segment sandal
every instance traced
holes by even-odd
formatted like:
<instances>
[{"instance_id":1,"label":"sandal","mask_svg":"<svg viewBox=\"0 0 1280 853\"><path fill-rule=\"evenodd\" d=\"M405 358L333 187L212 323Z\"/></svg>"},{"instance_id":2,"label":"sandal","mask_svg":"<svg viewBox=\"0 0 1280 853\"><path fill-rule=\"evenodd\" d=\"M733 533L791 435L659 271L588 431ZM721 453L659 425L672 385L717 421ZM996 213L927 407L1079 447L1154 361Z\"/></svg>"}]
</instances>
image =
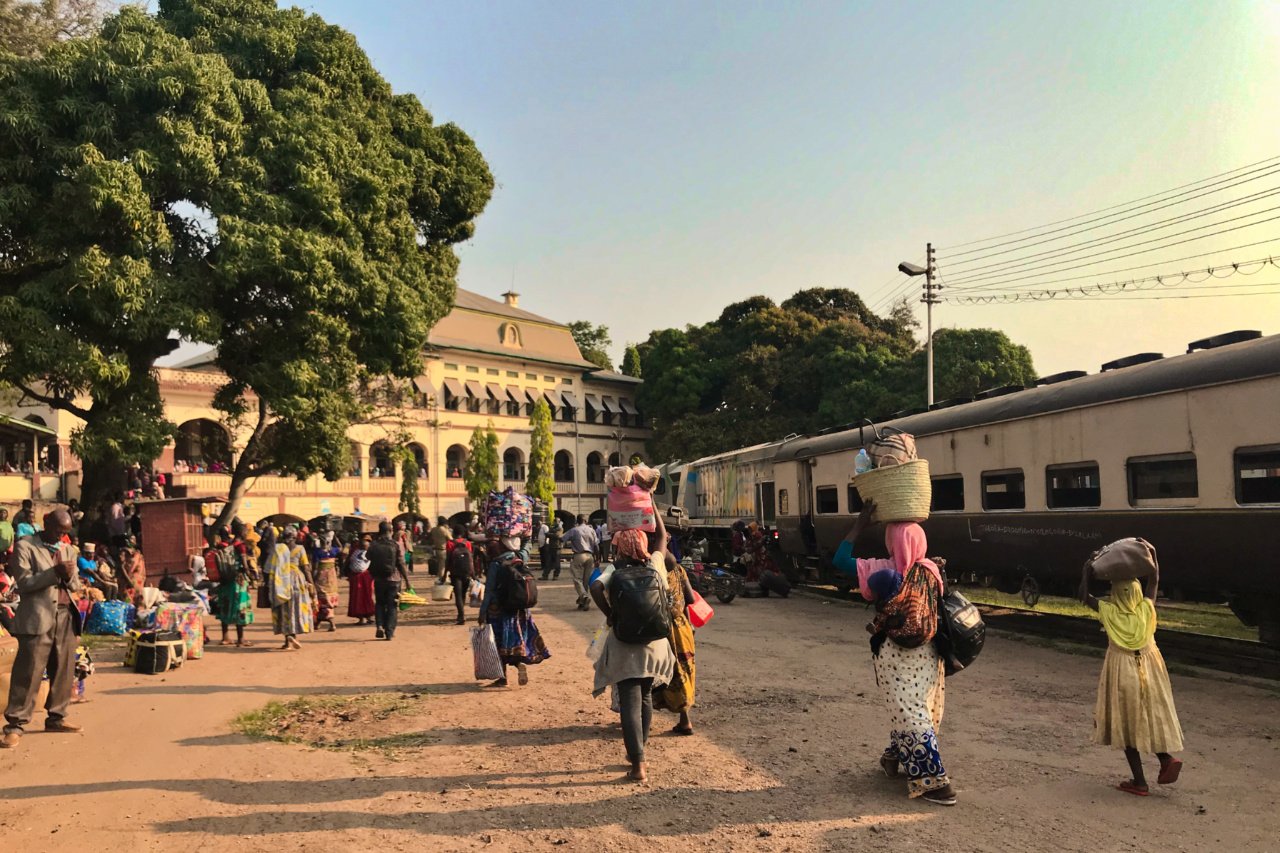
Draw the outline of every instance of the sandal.
<instances>
[{"instance_id":1,"label":"sandal","mask_svg":"<svg viewBox=\"0 0 1280 853\"><path fill-rule=\"evenodd\" d=\"M957 804L957 797L954 792L935 791L922 794L921 798L932 804L942 806L953 806Z\"/></svg>"},{"instance_id":2,"label":"sandal","mask_svg":"<svg viewBox=\"0 0 1280 853\"><path fill-rule=\"evenodd\" d=\"M251 641L245 640L235 643L236 647L249 648L255 646Z\"/></svg>"},{"instance_id":3,"label":"sandal","mask_svg":"<svg viewBox=\"0 0 1280 853\"><path fill-rule=\"evenodd\" d=\"M900 764L898 760L887 756L882 756L879 763L886 777L891 778L895 778L899 775Z\"/></svg>"},{"instance_id":4,"label":"sandal","mask_svg":"<svg viewBox=\"0 0 1280 853\"><path fill-rule=\"evenodd\" d=\"M529 677L526 665L521 664L517 667L518 677L518 684L521 686L526 686L529 682Z\"/></svg>"},{"instance_id":5,"label":"sandal","mask_svg":"<svg viewBox=\"0 0 1280 853\"><path fill-rule=\"evenodd\" d=\"M1149 789L1145 786L1139 786L1131 780L1127 780L1117 784L1117 789L1123 792L1129 793L1136 796L1144 797L1149 796Z\"/></svg>"},{"instance_id":6,"label":"sandal","mask_svg":"<svg viewBox=\"0 0 1280 853\"><path fill-rule=\"evenodd\" d=\"M1160 773L1157 779L1157 783L1163 785L1168 785L1173 784L1178 780L1183 763L1182 761L1176 758L1172 758L1166 763L1162 763Z\"/></svg>"},{"instance_id":7,"label":"sandal","mask_svg":"<svg viewBox=\"0 0 1280 853\"><path fill-rule=\"evenodd\" d=\"M685 728L677 724L669 731L673 734L679 736L692 736L694 733L693 727Z\"/></svg>"}]
</instances>

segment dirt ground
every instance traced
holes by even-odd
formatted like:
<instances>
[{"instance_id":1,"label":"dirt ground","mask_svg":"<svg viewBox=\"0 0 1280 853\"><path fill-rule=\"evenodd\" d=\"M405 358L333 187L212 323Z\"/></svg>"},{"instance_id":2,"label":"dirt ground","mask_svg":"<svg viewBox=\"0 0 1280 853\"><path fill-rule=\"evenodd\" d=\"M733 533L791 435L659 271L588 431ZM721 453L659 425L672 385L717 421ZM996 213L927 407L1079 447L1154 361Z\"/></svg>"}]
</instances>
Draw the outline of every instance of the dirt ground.
<instances>
[{"instance_id":1,"label":"dirt ground","mask_svg":"<svg viewBox=\"0 0 1280 853\"><path fill-rule=\"evenodd\" d=\"M18 752L0 752L0 835L5 850L204 850L651 851L655 848L754 851L891 850L969 851L1274 850L1277 828L1280 692L1218 680L1173 676L1188 746L1182 780L1142 800L1113 790L1126 769L1121 752L1090 746L1092 701L1100 661L993 635L975 667L949 681L941 745L961 803L950 810L907 799L904 782L887 780L876 766L887 728L870 668L862 608L813 598L735 600L698 634L696 736L668 736L673 716L656 715L648 785L623 784L623 743L606 699L592 700L585 645L600 616L573 611L571 589L563 582L545 586L536 618L555 656L533 670L527 687L484 692L472 681L467 629L452 624L452 605L436 604L387 643L354 626L306 638L301 653L274 652L268 626L254 625L251 651L211 647L205 657L165 676L146 677L117 666L100 666L74 719L87 727L82 735L44 735L40 716ZM408 749L347 751L252 740L231 730L235 715L308 693L353 695L390 691L417 702ZM370 723L367 738L406 733L405 720Z\"/></svg>"}]
</instances>

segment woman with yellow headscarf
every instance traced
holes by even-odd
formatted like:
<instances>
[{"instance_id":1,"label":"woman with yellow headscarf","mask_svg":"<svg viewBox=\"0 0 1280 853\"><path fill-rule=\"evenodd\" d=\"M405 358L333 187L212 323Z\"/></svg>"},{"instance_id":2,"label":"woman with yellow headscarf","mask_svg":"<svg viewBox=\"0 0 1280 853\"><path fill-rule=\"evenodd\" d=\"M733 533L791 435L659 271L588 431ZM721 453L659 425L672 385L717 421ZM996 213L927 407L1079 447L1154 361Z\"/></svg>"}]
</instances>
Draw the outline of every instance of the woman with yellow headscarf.
<instances>
[{"instance_id":1,"label":"woman with yellow headscarf","mask_svg":"<svg viewBox=\"0 0 1280 853\"><path fill-rule=\"evenodd\" d=\"M1123 747L1133 778L1118 784L1119 790L1139 796L1147 796L1149 791L1142 764L1142 753L1155 753L1160 763L1159 784L1172 784L1178 779L1183 763L1170 754L1183 750L1183 740L1165 662L1154 640L1157 621L1155 603L1159 580L1157 567L1147 580L1145 594L1137 579L1111 581L1111 596L1099 600L1090 594L1091 563L1086 563L1081 586L1081 600L1098 614L1109 641L1099 682L1095 713L1094 742L1101 745Z\"/></svg>"}]
</instances>

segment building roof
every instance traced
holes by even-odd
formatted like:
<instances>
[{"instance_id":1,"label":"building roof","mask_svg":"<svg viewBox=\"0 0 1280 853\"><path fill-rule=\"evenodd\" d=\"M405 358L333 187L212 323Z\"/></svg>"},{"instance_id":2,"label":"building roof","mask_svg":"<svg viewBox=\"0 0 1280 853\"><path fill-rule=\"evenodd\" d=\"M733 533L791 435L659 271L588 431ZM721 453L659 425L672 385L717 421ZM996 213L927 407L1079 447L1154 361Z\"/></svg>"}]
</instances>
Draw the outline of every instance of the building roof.
<instances>
[{"instance_id":1,"label":"building roof","mask_svg":"<svg viewBox=\"0 0 1280 853\"><path fill-rule=\"evenodd\" d=\"M203 368L216 368L216 362L218 355L217 347L215 347L180 362L164 366L172 369L191 370L195 370Z\"/></svg>"},{"instance_id":2,"label":"building roof","mask_svg":"<svg viewBox=\"0 0 1280 853\"><path fill-rule=\"evenodd\" d=\"M463 309L498 315L499 316L536 322L559 326L566 325L519 308L508 305L504 302L492 299L458 287L455 298L455 307Z\"/></svg>"},{"instance_id":3,"label":"building roof","mask_svg":"<svg viewBox=\"0 0 1280 853\"><path fill-rule=\"evenodd\" d=\"M48 437L57 437L57 431L43 424L5 414L0 414L0 426L7 431L33 433Z\"/></svg>"},{"instance_id":4,"label":"building roof","mask_svg":"<svg viewBox=\"0 0 1280 853\"><path fill-rule=\"evenodd\" d=\"M616 382L638 385L643 384L643 379L623 374L610 371L598 370L593 370L587 378L590 380L598 380Z\"/></svg>"}]
</instances>

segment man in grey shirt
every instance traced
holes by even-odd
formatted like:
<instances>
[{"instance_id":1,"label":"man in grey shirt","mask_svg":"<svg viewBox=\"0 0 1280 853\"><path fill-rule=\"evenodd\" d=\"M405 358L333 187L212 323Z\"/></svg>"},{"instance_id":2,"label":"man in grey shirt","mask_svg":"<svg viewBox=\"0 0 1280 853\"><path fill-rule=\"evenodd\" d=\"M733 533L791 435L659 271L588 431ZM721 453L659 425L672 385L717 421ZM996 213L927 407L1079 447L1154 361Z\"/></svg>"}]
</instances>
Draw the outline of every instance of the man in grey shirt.
<instances>
[{"instance_id":1,"label":"man in grey shirt","mask_svg":"<svg viewBox=\"0 0 1280 853\"><path fill-rule=\"evenodd\" d=\"M589 525L585 516L579 515L576 520L576 525L564 535L562 542L573 552L569 569L577 596L577 609L588 610L590 606L590 601L587 582L591 571L594 567L600 551L599 540L595 532Z\"/></svg>"}]
</instances>

